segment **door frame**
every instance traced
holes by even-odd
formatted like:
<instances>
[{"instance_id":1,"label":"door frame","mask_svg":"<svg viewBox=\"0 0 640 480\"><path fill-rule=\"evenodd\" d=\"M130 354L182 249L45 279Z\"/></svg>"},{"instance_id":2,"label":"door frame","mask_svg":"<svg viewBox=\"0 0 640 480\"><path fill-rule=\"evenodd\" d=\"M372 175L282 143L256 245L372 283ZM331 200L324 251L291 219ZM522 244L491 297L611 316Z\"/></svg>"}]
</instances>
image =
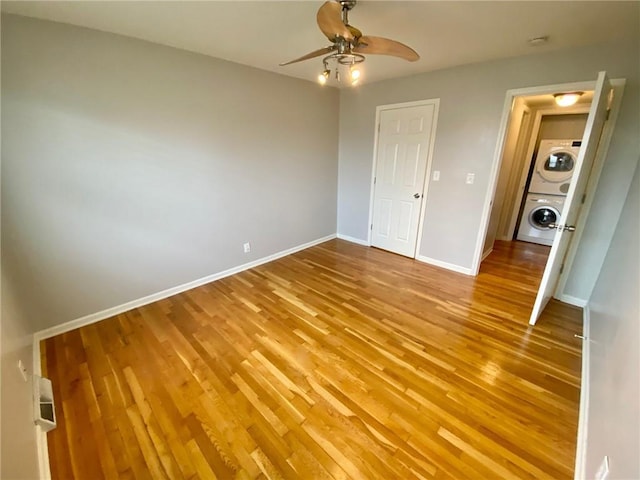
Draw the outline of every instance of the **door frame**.
<instances>
[{"instance_id":1,"label":"door frame","mask_svg":"<svg viewBox=\"0 0 640 480\"><path fill-rule=\"evenodd\" d=\"M426 207L429 180L431 177L431 171L439 110L440 98L382 105L376 107L373 155L370 185L370 191L369 214L368 222L369 228L367 232L367 245L371 247L372 241L372 228L374 208L375 180L377 164L378 144L380 129L380 118L382 111L400 109L421 106L433 105L434 109L427 154L427 161L424 180L420 209L416 246L413 256L414 259L419 255L421 244Z\"/></svg>"},{"instance_id":2,"label":"door frame","mask_svg":"<svg viewBox=\"0 0 640 480\"><path fill-rule=\"evenodd\" d=\"M593 90L597 84L595 80L513 89L506 92L495 152L482 214L471 271L471 275L477 276L479 271L482 258L483 245L487 234L493 201L497 184L511 111L511 107L515 98L519 96L529 96L545 94L552 94L564 91L582 91ZM614 101L611 108L609 121L605 125L598 150L592 171L593 178L589 177L588 188L593 188L599 178L614 129L621 102L620 101L626 80L622 79L612 79L611 84L614 91ZM564 286L566 279L572 268L572 264L581 236L577 228L568 249L564 270L558 284ZM588 199L582 207L578 222L583 228L592 203L593 195ZM584 300L568 298L563 300L567 302L584 306ZM576 303L569 301L573 299Z\"/></svg>"},{"instance_id":3,"label":"door frame","mask_svg":"<svg viewBox=\"0 0 640 480\"><path fill-rule=\"evenodd\" d=\"M517 183L514 191L509 198L502 195L502 201L493 243L488 250L484 244L483 261L492 252L496 240L512 240L515 229L513 214L516 210L519 213L523 195L521 191L521 183L522 175L526 161L531 140L534 123L534 114L531 107L523 101L523 108L521 114L511 120L518 121L520 125L513 150L513 156L511 169L514 168L513 162L518 162L522 163L519 174L513 171L508 171L508 176L506 184L507 188L512 183L513 177L517 177ZM504 235L505 228L505 222L503 213L510 203L513 210L511 215L508 217L507 230L511 233L508 235ZM502 176L503 159L498 173L496 191L497 195ZM491 219L494 215L495 203L495 197L492 206ZM509 141L510 128L509 124L509 132L505 138L505 142ZM520 197L520 202L516 207L516 197ZM524 133L529 132L525 139ZM505 154L503 149L503 158Z\"/></svg>"}]
</instances>

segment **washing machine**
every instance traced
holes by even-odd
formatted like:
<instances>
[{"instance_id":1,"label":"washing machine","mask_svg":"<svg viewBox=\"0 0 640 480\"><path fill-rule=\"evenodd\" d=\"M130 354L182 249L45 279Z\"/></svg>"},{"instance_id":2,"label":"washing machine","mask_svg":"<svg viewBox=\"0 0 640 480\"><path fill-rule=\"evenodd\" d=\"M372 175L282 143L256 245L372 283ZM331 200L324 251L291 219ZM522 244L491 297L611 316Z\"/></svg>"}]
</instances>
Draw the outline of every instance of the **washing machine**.
<instances>
[{"instance_id":1,"label":"washing machine","mask_svg":"<svg viewBox=\"0 0 640 480\"><path fill-rule=\"evenodd\" d=\"M532 193L528 193L526 199L516 239L544 245L552 245L557 230L548 228L551 223L559 223L565 200L565 196Z\"/></svg>"},{"instance_id":2,"label":"washing machine","mask_svg":"<svg viewBox=\"0 0 640 480\"><path fill-rule=\"evenodd\" d=\"M560 195L566 196L569 189L571 180L577 160L581 145L581 140L541 140L536 158L533 172L529 187L529 193Z\"/></svg>"}]
</instances>

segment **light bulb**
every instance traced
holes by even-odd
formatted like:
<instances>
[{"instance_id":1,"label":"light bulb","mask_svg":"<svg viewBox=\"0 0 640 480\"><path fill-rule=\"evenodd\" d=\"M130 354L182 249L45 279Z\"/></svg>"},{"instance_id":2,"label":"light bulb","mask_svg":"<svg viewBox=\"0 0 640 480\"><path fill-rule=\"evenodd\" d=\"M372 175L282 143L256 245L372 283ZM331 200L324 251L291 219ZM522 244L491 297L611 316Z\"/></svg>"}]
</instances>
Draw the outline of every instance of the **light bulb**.
<instances>
[{"instance_id":1,"label":"light bulb","mask_svg":"<svg viewBox=\"0 0 640 480\"><path fill-rule=\"evenodd\" d=\"M360 70L352 67L350 73L352 82L355 82L360 78L361 74Z\"/></svg>"},{"instance_id":2,"label":"light bulb","mask_svg":"<svg viewBox=\"0 0 640 480\"><path fill-rule=\"evenodd\" d=\"M318 82L322 85L326 84L327 80L328 79L330 74L330 70L326 69L318 76Z\"/></svg>"}]
</instances>

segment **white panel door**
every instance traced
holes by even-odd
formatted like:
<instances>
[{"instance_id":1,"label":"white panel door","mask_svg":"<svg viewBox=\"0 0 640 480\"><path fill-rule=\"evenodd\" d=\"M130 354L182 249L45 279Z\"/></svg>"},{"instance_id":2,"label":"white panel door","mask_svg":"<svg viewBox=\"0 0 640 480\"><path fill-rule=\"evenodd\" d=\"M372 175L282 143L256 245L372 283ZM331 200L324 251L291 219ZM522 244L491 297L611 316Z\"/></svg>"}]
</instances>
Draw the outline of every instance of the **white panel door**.
<instances>
[{"instance_id":1,"label":"white panel door","mask_svg":"<svg viewBox=\"0 0 640 480\"><path fill-rule=\"evenodd\" d=\"M534 325L552 296L559 278L561 269L575 225L582 205L588 180L607 117L607 112L612 89L605 72L599 72L591 108L588 116L580 150L569 190L565 202L565 206L557 227L558 231L555 237L547 262L531 315L529 323Z\"/></svg>"},{"instance_id":2,"label":"white panel door","mask_svg":"<svg viewBox=\"0 0 640 480\"><path fill-rule=\"evenodd\" d=\"M431 104L381 110L379 120L379 127L374 185L373 219L371 242L373 246L406 256L415 257L417 238L431 136L434 118L435 106Z\"/></svg>"}]
</instances>

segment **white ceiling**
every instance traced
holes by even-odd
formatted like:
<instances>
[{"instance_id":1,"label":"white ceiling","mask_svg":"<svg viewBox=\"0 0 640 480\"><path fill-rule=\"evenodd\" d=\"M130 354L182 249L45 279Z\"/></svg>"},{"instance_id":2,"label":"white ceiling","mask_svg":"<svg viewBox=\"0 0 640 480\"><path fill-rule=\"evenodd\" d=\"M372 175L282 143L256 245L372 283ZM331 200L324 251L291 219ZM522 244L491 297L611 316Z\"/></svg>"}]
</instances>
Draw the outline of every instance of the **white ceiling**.
<instances>
[{"instance_id":1,"label":"white ceiling","mask_svg":"<svg viewBox=\"0 0 640 480\"><path fill-rule=\"evenodd\" d=\"M415 64L391 57L369 56L363 66L365 82L409 75L458 65L635 37L639 35L639 2L589 1L503 1L493 2L471 1L387 1L361 0L350 15L350 22L367 34L395 39L411 46L422 56ZM320 58L284 67L277 65L329 44L315 24L316 12L323 1L237 1L2 1L1 11L77 25L120 34L228 60L277 73L314 81L323 67ZM549 34L549 43L532 48L526 40Z\"/></svg>"}]
</instances>

